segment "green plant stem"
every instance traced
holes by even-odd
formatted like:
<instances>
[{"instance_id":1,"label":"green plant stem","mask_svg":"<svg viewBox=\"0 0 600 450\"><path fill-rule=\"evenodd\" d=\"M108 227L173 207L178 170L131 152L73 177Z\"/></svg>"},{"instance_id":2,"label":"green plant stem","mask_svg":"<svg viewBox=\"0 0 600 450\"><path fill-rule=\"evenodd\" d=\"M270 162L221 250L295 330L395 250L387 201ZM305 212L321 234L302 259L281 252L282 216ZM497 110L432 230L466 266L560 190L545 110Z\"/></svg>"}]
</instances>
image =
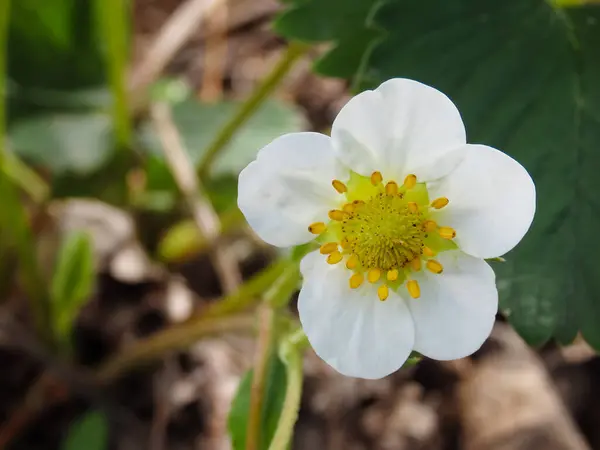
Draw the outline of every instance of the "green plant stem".
<instances>
[{"instance_id":1,"label":"green plant stem","mask_svg":"<svg viewBox=\"0 0 600 450\"><path fill-rule=\"evenodd\" d=\"M50 193L50 189L45 180L41 178L38 174L19 159L14 153L6 152L4 156L4 163L2 167L2 174L11 180L17 186L21 189L37 204L43 204L49 197Z\"/></svg>"},{"instance_id":2,"label":"green plant stem","mask_svg":"<svg viewBox=\"0 0 600 450\"><path fill-rule=\"evenodd\" d=\"M246 437L246 450L256 450L260 447L261 437L262 409L265 393L266 378L275 335L275 329L276 309L285 306L298 286L300 274L297 264L290 264L285 269L264 295L263 302L258 311L258 338L254 361L248 421Z\"/></svg>"},{"instance_id":3,"label":"green plant stem","mask_svg":"<svg viewBox=\"0 0 600 450\"><path fill-rule=\"evenodd\" d=\"M288 336L280 345L280 357L285 365L286 371L287 384L283 407L274 437L269 447L269 450L287 450L292 437L295 424L297 420L301 401L303 378L303 351L309 343L302 329L299 329Z\"/></svg>"},{"instance_id":4,"label":"green plant stem","mask_svg":"<svg viewBox=\"0 0 600 450\"><path fill-rule=\"evenodd\" d=\"M234 293L211 305L202 313L202 317L221 317L245 309L257 301L260 295L267 291L271 286L281 275L285 271L292 267L296 263L283 258L271 264L271 265L247 281Z\"/></svg>"},{"instance_id":5,"label":"green plant stem","mask_svg":"<svg viewBox=\"0 0 600 450\"><path fill-rule=\"evenodd\" d=\"M219 152L228 144L235 134L241 127L257 110L285 77L296 61L304 55L310 47L306 44L295 42L290 43L282 57L272 70L262 81L253 92L249 98L243 103L227 123L223 126L207 149L199 165L198 171L201 179L205 178L209 172L212 165Z\"/></svg>"},{"instance_id":6,"label":"green plant stem","mask_svg":"<svg viewBox=\"0 0 600 450\"><path fill-rule=\"evenodd\" d=\"M245 448L247 450L256 450L260 448L262 413L263 402L265 395L265 381L272 349L275 328L274 323L275 314L273 308L265 303L258 308L258 337L254 360L250 394L250 403L248 415L248 421Z\"/></svg>"},{"instance_id":7,"label":"green plant stem","mask_svg":"<svg viewBox=\"0 0 600 450\"><path fill-rule=\"evenodd\" d=\"M254 329L254 318L227 317L248 307L263 293L266 292L287 268L295 263L286 259L277 261L241 286L238 291L215 303L204 311L201 316L193 318L182 324L169 328L135 344L130 348L124 350L100 368L99 374L100 380L107 381L115 378L123 372L141 363L160 358L166 352L187 347L203 336L228 331Z\"/></svg>"},{"instance_id":8,"label":"green plant stem","mask_svg":"<svg viewBox=\"0 0 600 450\"><path fill-rule=\"evenodd\" d=\"M1 234L14 246L23 283L23 287L27 295L38 332L50 342L51 336L49 322L49 307L48 294L45 282L38 260L34 237L29 226L28 217L24 206L15 187L7 177L3 175L0 179L0 227Z\"/></svg>"},{"instance_id":9,"label":"green plant stem","mask_svg":"<svg viewBox=\"0 0 600 450\"><path fill-rule=\"evenodd\" d=\"M118 144L123 147L130 148L132 134L126 88L126 69L128 53L128 15L127 2L120 0L96 0L96 11L101 37L106 45L106 65L107 77L110 83L113 97L113 120Z\"/></svg>"},{"instance_id":10,"label":"green plant stem","mask_svg":"<svg viewBox=\"0 0 600 450\"><path fill-rule=\"evenodd\" d=\"M100 382L109 382L127 370L136 366L141 363L147 362L155 359L167 352L188 347L202 337L227 332L250 332L254 331L255 321L252 316L240 316L236 317L214 318L204 318L168 329L136 344L131 348L126 350L104 364L97 373Z\"/></svg>"}]
</instances>

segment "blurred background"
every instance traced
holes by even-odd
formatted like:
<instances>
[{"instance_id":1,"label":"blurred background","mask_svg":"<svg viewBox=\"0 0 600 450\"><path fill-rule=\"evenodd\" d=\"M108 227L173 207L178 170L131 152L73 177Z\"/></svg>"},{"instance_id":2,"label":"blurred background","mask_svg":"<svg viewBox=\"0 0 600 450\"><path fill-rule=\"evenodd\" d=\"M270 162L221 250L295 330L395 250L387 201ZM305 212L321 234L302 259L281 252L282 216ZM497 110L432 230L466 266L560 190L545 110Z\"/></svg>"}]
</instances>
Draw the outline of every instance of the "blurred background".
<instances>
[{"instance_id":1,"label":"blurred background","mask_svg":"<svg viewBox=\"0 0 600 450\"><path fill-rule=\"evenodd\" d=\"M315 74L313 64L328 46L291 44L273 30L273 20L285 6L274 0L70 0L13 0L0 19L7 19L6 90L7 151L2 171L17 189L0 189L0 221L13 231L0 233L0 450L126 450L220 450L249 448L234 437L240 431L229 413L239 385L255 359L257 340L253 331L257 302L282 270L286 256L252 236L236 206L236 176L262 146L283 133L304 130L328 132L332 120L351 95L351 82ZM369 381L341 377L309 350L305 353L303 396L292 445L293 450L518 450L523 449L568 450L600 449L600 358L580 337L566 347L551 342L532 350L499 314L493 336L472 358L449 362L424 361L381 380ZM280 393L266 385L266 401ZM293 300L288 315L296 314Z\"/></svg>"}]
</instances>

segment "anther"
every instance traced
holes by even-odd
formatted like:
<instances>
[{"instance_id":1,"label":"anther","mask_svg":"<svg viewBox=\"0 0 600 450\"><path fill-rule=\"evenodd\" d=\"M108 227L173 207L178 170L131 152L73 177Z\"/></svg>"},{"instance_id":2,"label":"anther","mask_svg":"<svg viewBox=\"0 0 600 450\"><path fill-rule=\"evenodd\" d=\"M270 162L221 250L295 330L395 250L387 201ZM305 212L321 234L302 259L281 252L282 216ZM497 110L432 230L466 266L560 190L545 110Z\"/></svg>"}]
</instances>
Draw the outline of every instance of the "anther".
<instances>
[{"instance_id":1,"label":"anther","mask_svg":"<svg viewBox=\"0 0 600 450\"><path fill-rule=\"evenodd\" d=\"M335 178L332 182L332 185L337 192L341 194L347 192L347 188L345 184L342 182L336 179Z\"/></svg>"},{"instance_id":2,"label":"anther","mask_svg":"<svg viewBox=\"0 0 600 450\"><path fill-rule=\"evenodd\" d=\"M351 270L355 268L358 264L358 257L354 254L350 256L346 262L346 267Z\"/></svg>"},{"instance_id":3,"label":"anther","mask_svg":"<svg viewBox=\"0 0 600 450\"><path fill-rule=\"evenodd\" d=\"M399 271L396 269L392 269L387 272L387 280L390 281L395 281L397 280L399 275Z\"/></svg>"},{"instance_id":4,"label":"anther","mask_svg":"<svg viewBox=\"0 0 600 450\"><path fill-rule=\"evenodd\" d=\"M340 243L340 246L344 249L348 249L350 246L350 244L347 238L343 238Z\"/></svg>"},{"instance_id":5,"label":"anther","mask_svg":"<svg viewBox=\"0 0 600 450\"><path fill-rule=\"evenodd\" d=\"M449 201L448 198L444 197L441 197L436 199L431 203L431 207L433 207L435 209L441 209L448 205Z\"/></svg>"},{"instance_id":6,"label":"anther","mask_svg":"<svg viewBox=\"0 0 600 450\"><path fill-rule=\"evenodd\" d=\"M333 220L340 221L341 221L346 217L346 213L344 211L338 210L330 210L328 213L329 218Z\"/></svg>"},{"instance_id":7,"label":"anther","mask_svg":"<svg viewBox=\"0 0 600 450\"><path fill-rule=\"evenodd\" d=\"M406 284L407 289L412 298L416 299L420 297L420 287L417 281L415 280L409 280Z\"/></svg>"},{"instance_id":8,"label":"anther","mask_svg":"<svg viewBox=\"0 0 600 450\"><path fill-rule=\"evenodd\" d=\"M425 220L427 221L423 222L423 227L426 232L432 232L436 230L437 228L437 224L435 221L431 220Z\"/></svg>"},{"instance_id":9,"label":"anther","mask_svg":"<svg viewBox=\"0 0 600 450\"><path fill-rule=\"evenodd\" d=\"M416 175L412 174L410 174L405 177L404 184L403 184L406 189L411 189L416 185L417 179Z\"/></svg>"},{"instance_id":10,"label":"anther","mask_svg":"<svg viewBox=\"0 0 600 450\"><path fill-rule=\"evenodd\" d=\"M393 181L389 181L386 185L385 188L387 196L388 195L394 195L398 193L398 187L397 183Z\"/></svg>"},{"instance_id":11,"label":"anther","mask_svg":"<svg viewBox=\"0 0 600 450\"><path fill-rule=\"evenodd\" d=\"M369 282L371 283L375 283L380 279L381 275L381 270L377 268L373 268L368 271L367 277Z\"/></svg>"},{"instance_id":12,"label":"anther","mask_svg":"<svg viewBox=\"0 0 600 450\"><path fill-rule=\"evenodd\" d=\"M456 232L453 228L449 227L440 227L438 231L439 235L444 239L448 239L448 240L452 239L456 237Z\"/></svg>"},{"instance_id":13,"label":"anther","mask_svg":"<svg viewBox=\"0 0 600 450\"><path fill-rule=\"evenodd\" d=\"M342 259L343 258L342 254L338 251L334 251L333 253L329 254L329 256L327 258L327 263L332 265L335 264L339 263Z\"/></svg>"},{"instance_id":14,"label":"anther","mask_svg":"<svg viewBox=\"0 0 600 450\"><path fill-rule=\"evenodd\" d=\"M361 205L366 203L362 200L355 200L351 203L356 206Z\"/></svg>"},{"instance_id":15,"label":"anther","mask_svg":"<svg viewBox=\"0 0 600 450\"><path fill-rule=\"evenodd\" d=\"M387 286L387 285L384 284L380 286L377 291L379 299L382 301L384 301L388 298L389 294L389 290Z\"/></svg>"},{"instance_id":16,"label":"anther","mask_svg":"<svg viewBox=\"0 0 600 450\"><path fill-rule=\"evenodd\" d=\"M423 249L423 254L429 257L432 257L436 255L436 252L430 248L426 246L424 246Z\"/></svg>"},{"instance_id":17,"label":"anther","mask_svg":"<svg viewBox=\"0 0 600 450\"><path fill-rule=\"evenodd\" d=\"M422 266L421 261L422 260L418 257L416 257L410 261L411 268L415 271L420 271Z\"/></svg>"},{"instance_id":18,"label":"anther","mask_svg":"<svg viewBox=\"0 0 600 450\"><path fill-rule=\"evenodd\" d=\"M436 274L440 274L443 272L443 268L442 264L435 260L428 260L426 264L427 269Z\"/></svg>"},{"instance_id":19,"label":"anther","mask_svg":"<svg viewBox=\"0 0 600 450\"><path fill-rule=\"evenodd\" d=\"M317 235L323 233L326 229L326 225L322 222L315 222L308 227L308 231L313 234Z\"/></svg>"},{"instance_id":20,"label":"anther","mask_svg":"<svg viewBox=\"0 0 600 450\"><path fill-rule=\"evenodd\" d=\"M382 176L381 172L377 171L376 171L371 174L371 183L375 186L379 185L382 181Z\"/></svg>"},{"instance_id":21,"label":"anther","mask_svg":"<svg viewBox=\"0 0 600 450\"><path fill-rule=\"evenodd\" d=\"M354 211L355 207L352 203L348 203L344 205L342 209L343 209L343 211L350 214L351 213Z\"/></svg>"},{"instance_id":22,"label":"anther","mask_svg":"<svg viewBox=\"0 0 600 450\"><path fill-rule=\"evenodd\" d=\"M350 277L349 282L350 288L353 289L360 287L364 280L364 277L362 273L355 273Z\"/></svg>"},{"instance_id":23,"label":"anther","mask_svg":"<svg viewBox=\"0 0 600 450\"><path fill-rule=\"evenodd\" d=\"M324 243L320 248L320 253L323 254L330 254L338 250L338 244L335 242Z\"/></svg>"},{"instance_id":24,"label":"anther","mask_svg":"<svg viewBox=\"0 0 600 450\"><path fill-rule=\"evenodd\" d=\"M419 209L417 203L415 202L408 202L408 204L407 205L409 210L413 213L417 213Z\"/></svg>"}]
</instances>

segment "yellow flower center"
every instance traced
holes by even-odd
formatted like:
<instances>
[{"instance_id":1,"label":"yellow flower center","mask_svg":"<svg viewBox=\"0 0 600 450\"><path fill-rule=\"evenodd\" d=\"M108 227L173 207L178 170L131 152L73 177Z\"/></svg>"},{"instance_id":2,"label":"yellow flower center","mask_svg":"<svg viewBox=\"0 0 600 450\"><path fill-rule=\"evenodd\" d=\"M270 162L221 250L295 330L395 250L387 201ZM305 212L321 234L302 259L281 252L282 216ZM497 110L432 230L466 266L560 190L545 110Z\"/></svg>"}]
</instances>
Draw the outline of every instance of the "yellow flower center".
<instances>
[{"instance_id":1,"label":"yellow flower center","mask_svg":"<svg viewBox=\"0 0 600 450\"><path fill-rule=\"evenodd\" d=\"M354 289L360 287L366 279L371 284L378 284L377 293L380 300L387 300L389 289L396 290L403 285L414 299L420 296L419 282L411 278L413 274L424 269L436 274L443 273L443 266L434 258L439 252L456 248L456 244L451 240L457 235L452 228L437 225L434 212L448 205L449 199L442 197L430 201L426 185L419 182L414 174L408 175L400 187L395 180L388 180L384 185L382 173L376 171L369 177L364 177L353 173L347 185L337 179L332 181L333 188L342 196L339 209L331 210L328 215L330 223L320 222L311 224L308 229L312 233L319 235L317 240L322 244L320 251L331 265L345 261L346 268L350 271L349 286Z\"/></svg>"}]
</instances>

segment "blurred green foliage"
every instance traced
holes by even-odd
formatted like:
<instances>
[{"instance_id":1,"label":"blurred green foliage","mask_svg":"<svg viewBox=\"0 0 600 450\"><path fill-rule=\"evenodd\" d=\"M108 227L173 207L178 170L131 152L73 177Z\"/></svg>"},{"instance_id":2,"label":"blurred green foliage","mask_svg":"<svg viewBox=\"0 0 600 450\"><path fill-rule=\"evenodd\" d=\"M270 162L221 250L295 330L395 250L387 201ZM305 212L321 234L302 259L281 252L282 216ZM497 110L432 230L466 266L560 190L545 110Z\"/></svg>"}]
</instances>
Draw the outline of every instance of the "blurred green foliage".
<instances>
[{"instance_id":1,"label":"blurred green foliage","mask_svg":"<svg viewBox=\"0 0 600 450\"><path fill-rule=\"evenodd\" d=\"M71 426L65 440L60 450L104 450L108 448L108 422L104 413L95 410L91 410L78 418Z\"/></svg>"},{"instance_id":2,"label":"blurred green foliage","mask_svg":"<svg viewBox=\"0 0 600 450\"><path fill-rule=\"evenodd\" d=\"M68 350L70 346L70 337L74 321L80 309L91 296L96 275L94 265L93 244L90 237L86 234L81 232L77 232L67 236L62 244L58 254L50 287L51 317L51 323L54 335L62 347Z\"/></svg>"}]
</instances>

